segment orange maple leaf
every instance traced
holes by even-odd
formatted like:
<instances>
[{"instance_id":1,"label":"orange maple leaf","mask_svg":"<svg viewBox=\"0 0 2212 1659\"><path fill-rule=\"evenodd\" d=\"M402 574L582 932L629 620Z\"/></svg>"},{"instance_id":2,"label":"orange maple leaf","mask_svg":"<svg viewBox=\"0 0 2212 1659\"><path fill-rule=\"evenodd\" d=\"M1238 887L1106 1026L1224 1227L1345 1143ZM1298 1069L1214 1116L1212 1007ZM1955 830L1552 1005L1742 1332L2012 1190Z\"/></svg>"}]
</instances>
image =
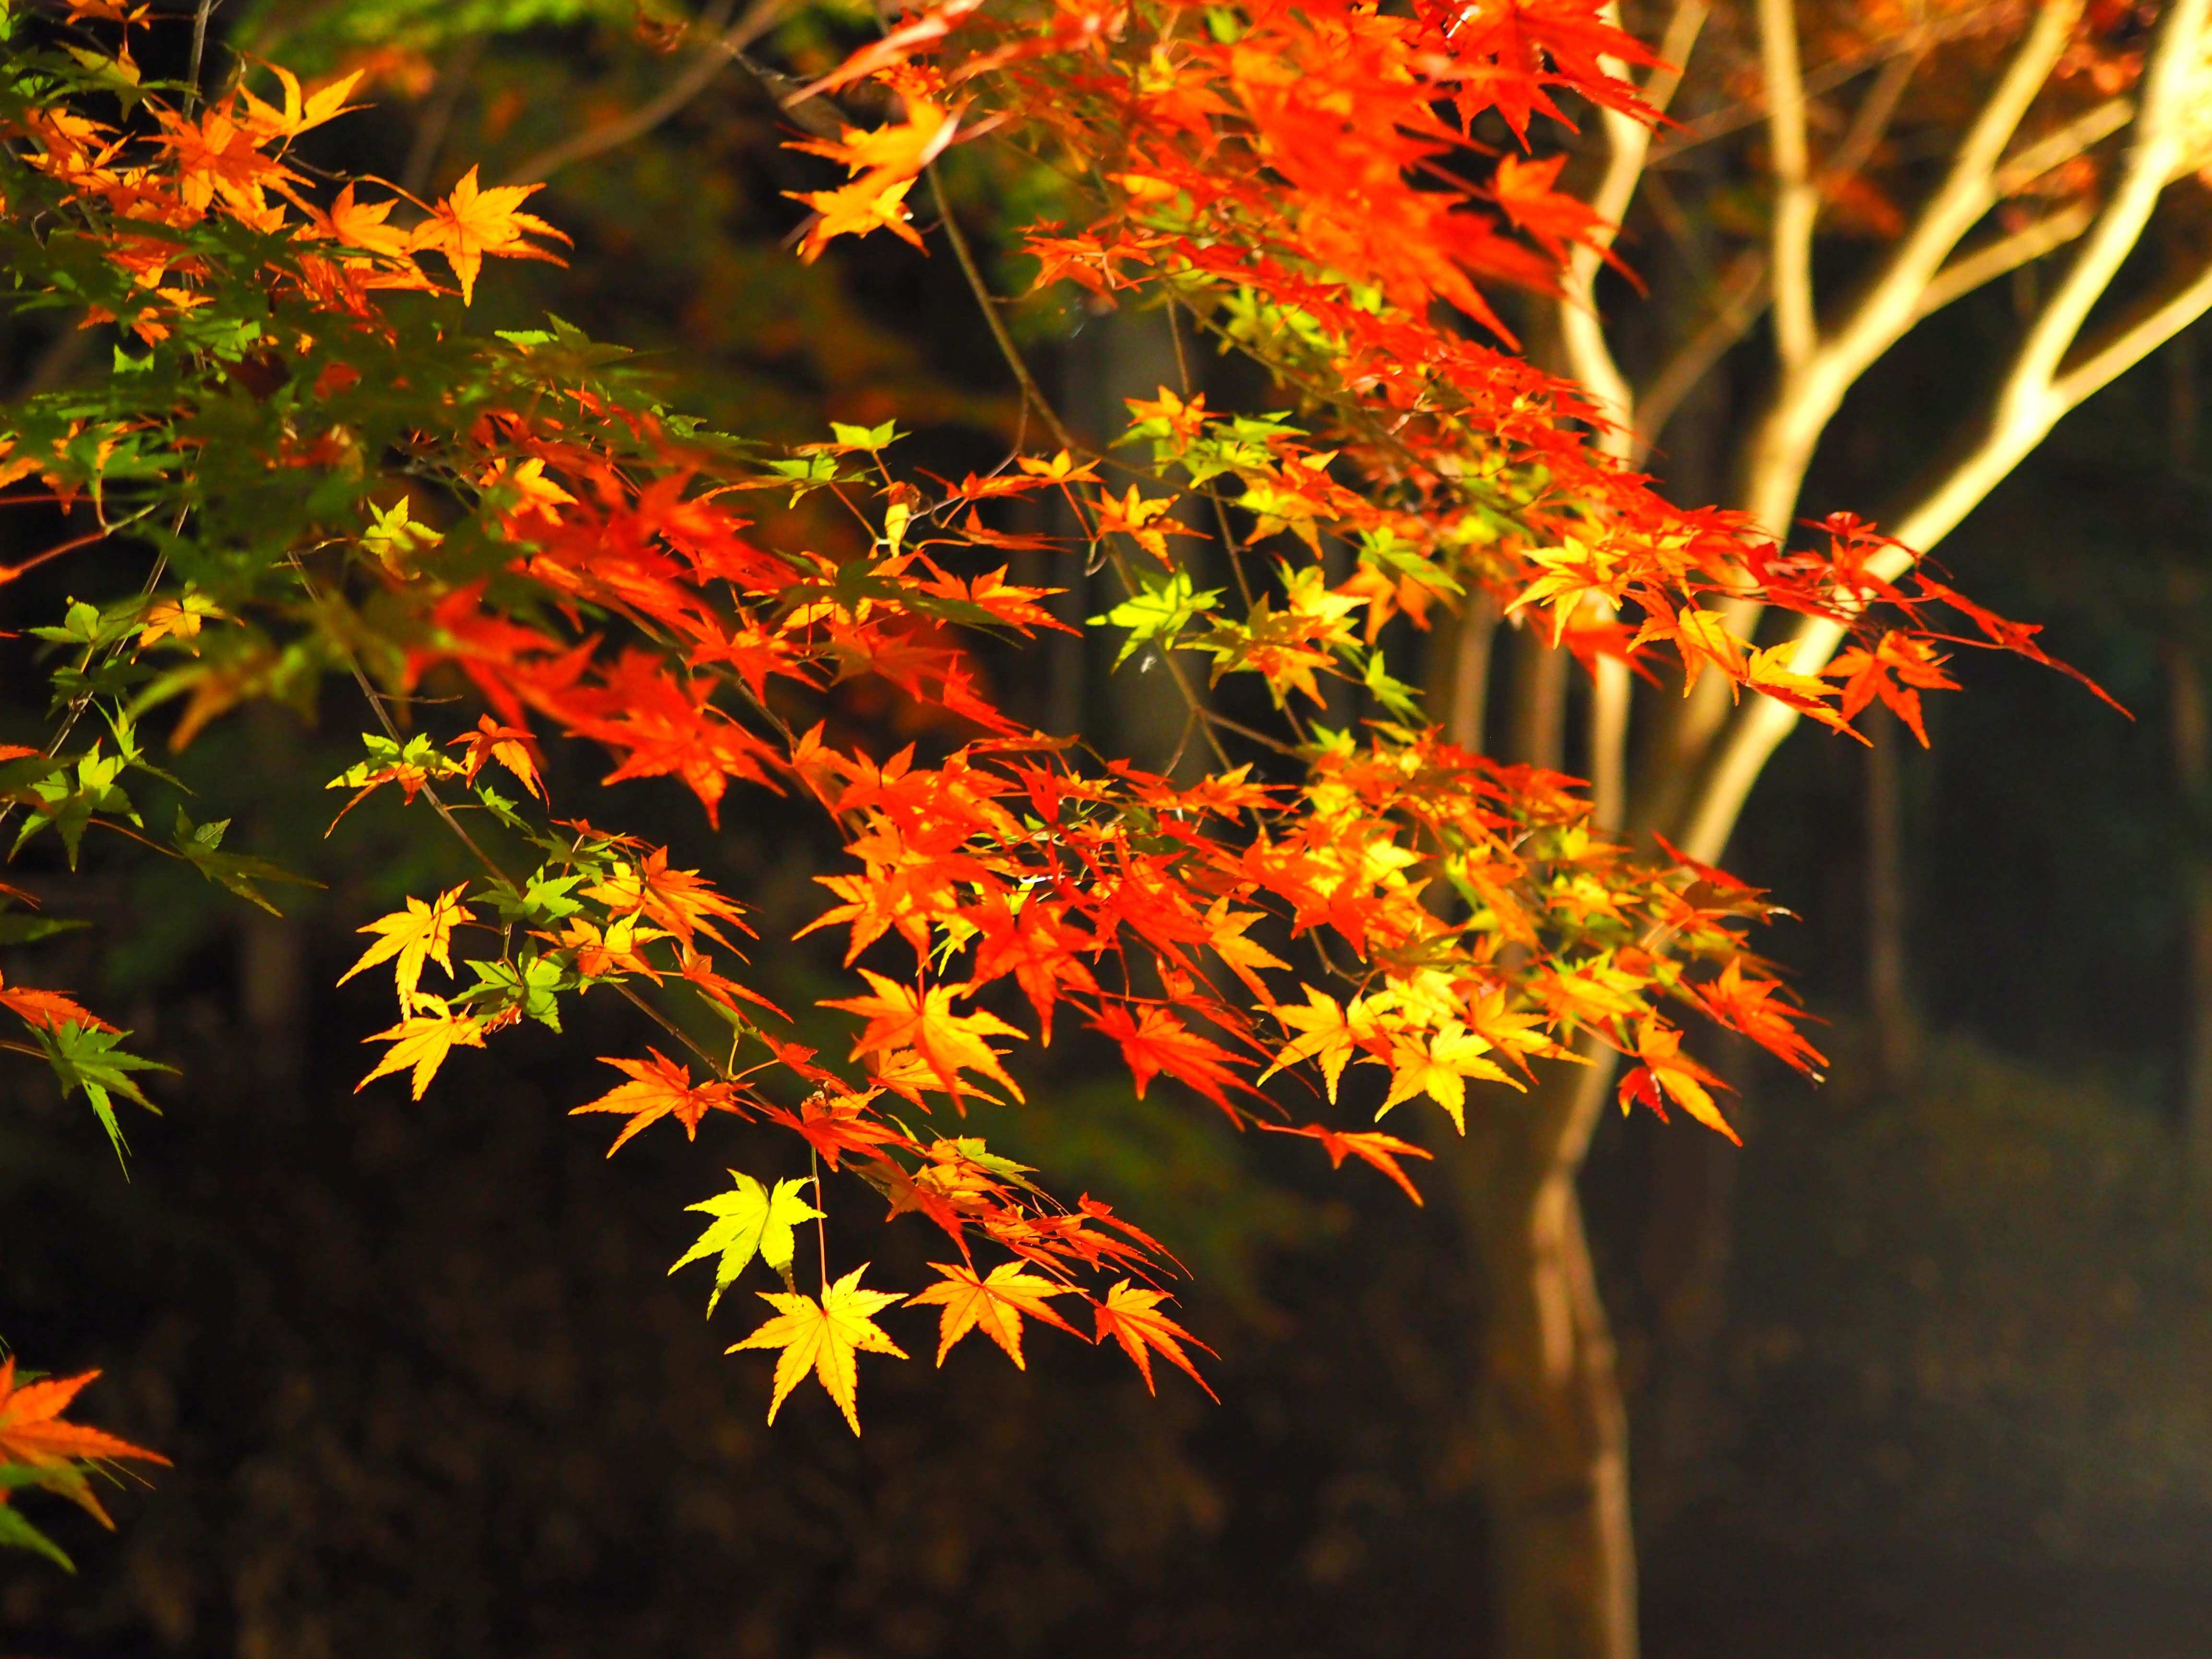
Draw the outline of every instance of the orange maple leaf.
<instances>
[{"instance_id":1,"label":"orange maple leaf","mask_svg":"<svg viewBox=\"0 0 2212 1659\"><path fill-rule=\"evenodd\" d=\"M905 101L905 120L869 131L843 125L838 142L809 139L787 142L782 148L819 155L841 162L855 173L878 173L890 178L910 178L918 173L952 141L962 113L922 96L910 96Z\"/></svg>"},{"instance_id":2,"label":"orange maple leaf","mask_svg":"<svg viewBox=\"0 0 2212 1659\"><path fill-rule=\"evenodd\" d=\"M1346 1155L1358 1157L1398 1184L1418 1206L1425 1202L1397 1158L1406 1155L1430 1160L1434 1154L1399 1138L1380 1132L1335 1132L1316 1123L1297 1127L1264 1123L1260 1127L1274 1133L1300 1136L1315 1139L1329 1156L1333 1168L1340 1168Z\"/></svg>"},{"instance_id":3,"label":"orange maple leaf","mask_svg":"<svg viewBox=\"0 0 2212 1659\"><path fill-rule=\"evenodd\" d=\"M1161 1291L1135 1288L1125 1279L1110 1289L1104 1302L1094 1304L1098 1340L1112 1336L1136 1364L1150 1391L1156 1394L1149 1353L1155 1349L1187 1374L1218 1404L1218 1399L1180 1345L1187 1341L1212 1355L1213 1351L1175 1322L1157 1311L1158 1304L1169 1298Z\"/></svg>"},{"instance_id":4,"label":"orange maple leaf","mask_svg":"<svg viewBox=\"0 0 2212 1659\"><path fill-rule=\"evenodd\" d=\"M798 1115L773 1105L767 1109L769 1119L802 1135L833 1171L839 1169L841 1157L851 1152L881 1160L878 1147L887 1145L906 1146L911 1144L903 1131L865 1115L869 1103L880 1091L872 1089L855 1093L834 1093L825 1088L804 1101Z\"/></svg>"},{"instance_id":5,"label":"orange maple leaf","mask_svg":"<svg viewBox=\"0 0 2212 1659\"><path fill-rule=\"evenodd\" d=\"M656 1049L648 1047L649 1062L601 1055L601 1062L616 1067L631 1080L572 1110L570 1115L592 1112L629 1113L630 1118L609 1149L608 1158L645 1127L667 1115L684 1126L688 1139L696 1139L697 1126L710 1109L749 1115L737 1102L735 1085L710 1078L694 1086L690 1079L688 1067L669 1060Z\"/></svg>"},{"instance_id":6,"label":"orange maple leaf","mask_svg":"<svg viewBox=\"0 0 2212 1659\"><path fill-rule=\"evenodd\" d=\"M1726 1086L1712 1073L1679 1052L1683 1033L1649 1019L1638 1030L1637 1054L1643 1062L1623 1077L1618 1093L1624 1114L1640 1098L1664 1120L1666 1114L1663 1097L1674 1100L1696 1120L1741 1146L1741 1139L1723 1116L1709 1090Z\"/></svg>"},{"instance_id":7,"label":"orange maple leaf","mask_svg":"<svg viewBox=\"0 0 2212 1659\"><path fill-rule=\"evenodd\" d=\"M912 176L887 182L871 173L832 191L783 193L815 209L817 214L798 248L802 263L812 263L832 240L840 235L863 235L884 228L920 250L927 246L910 222L911 214L904 201L915 181Z\"/></svg>"},{"instance_id":8,"label":"orange maple leaf","mask_svg":"<svg viewBox=\"0 0 2212 1659\"><path fill-rule=\"evenodd\" d=\"M740 904L720 894L696 871L669 868L666 848L654 848L641 862L619 864L607 878L584 890L585 896L604 902L613 914L640 913L680 940L686 952L695 949L695 934L702 933L727 950L738 948L718 929L717 921L728 921L747 934Z\"/></svg>"},{"instance_id":9,"label":"orange maple leaf","mask_svg":"<svg viewBox=\"0 0 2212 1659\"><path fill-rule=\"evenodd\" d=\"M8 988L0 980L0 1006L15 1012L31 1024L57 1032L64 1024L73 1023L88 1029L113 1031L118 1029L94 1014L63 993L22 987Z\"/></svg>"},{"instance_id":10,"label":"orange maple leaf","mask_svg":"<svg viewBox=\"0 0 2212 1659\"><path fill-rule=\"evenodd\" d=\"M77 1394L102 1373L94 1369L72 1377L15 1384L15 1358L12 1355L0 1364L0 1456L45 1470L65 1467L75 1459L129 1458L167 1465L170 1460L95 1428L62 1420L61 1415Z\"/></svg>"},{"instance_id":11,"label":"orange maple leaf","mask_svg":"<svg viewBox=\"0 0 2212 1659\"><path fill-rule=\"evenodd\" d=\"M908 1304L940 1305L940 1344L936 1360L940 1368L949 1350L969 1331L979 1328L1005 1351L1018 1369L1026 1369L1022 1347L1022 1315L1030 1315L1073 1334L1081 1335L1048 1305L1045 1298L1071 1292L1072 1287L1024 1272L1020 1262L1003 1263L981 1278L969 1266L932 1262L931 1266L945 1277L944 1281L908 1298Z\"/></svg>"},{"instance_id":12,"label":"orange maple leaf","mask_svg":"<svg viewBox=\"0 0 2212 1659\"><path fill-rule=\"evenodd\" d=\"M441 252L453 270L465 305L472 301L473 284L485 256L533 258L560 264L566 261L526 240L533 234L570 240L550 223L520 209L520 204L544 185L538 184L480 188L477 167L471 166L446 199L432 207L429 219L414 233L413 246Z\"/></svg>"},{"instance_id":13,"label":"orange maple leaf","mask_svg":"<svg viewBox=\"0 0 2212 1659\"><path fill-rule=\"evenodd\" d=\"M1000 1054L984 1040L995 1036L1021 1037L1022 1032L985 1011L959 1016L951 1011L952 1000L972 991L967 983L923 988L906 986L866 969L860 970L875 990L873 997L823 1000L817 1005L866 1016L870 1023L854 1043L852 1056L909 1049L919 1054L947 1091L957 1101L964 1091L960 1072L975 1071L1001 1085L1019 1100L1024 1096L1000 1062Z\"/></svg>"},{"instance_id":14,"label":"orange maple leaf","mask_svg":"<svg viewBox=\"0 0 2212 1659\"><path fill-rule=\"evenodd\" d=\"M488 715L482 715L475 730L451 740L449 746L465 744L464 781L472 784L487 762L496 761L542 801L547 799L535 759L536 740L527 728L501 725Z\"/></svg>"},{"instance_id":15,"label":"orange maple leaf","mask_svg":"<svg viewBox=\"0 0 2212 1659\"><path fill-rule=\"evenodd\" d=\"M1794 1021L1808 1017L1779 999L1783 988L1777 981L1747 980L1742 975L1740 962L1731 959L1711 984L1686 987L1715 1020L1745 1035L1800 1071L1809 1072L1828 1061L1797 1030Z\"/></svg>"},{"instance_id":16,"label":"orange maple leaf","mask_svg":"<svg viewBox=\"0 0 2212 1659\"><path fill-rule=\"evenodd\" d=\"M1255 1093L1227 1068L1236 1056L1213 1042L1188 1030L1177 1017L1163 1007L1146 1007L1135 1020L1122 1006L1112 1003L1102 1010L1091 1026L1118 1042L1134 1081L1137 1097L1142 1099L1152 1078L1163 1072L1182 1081L1234 1116L1224 1090L1224 1085Z\"/></svg>"}]
</instances>

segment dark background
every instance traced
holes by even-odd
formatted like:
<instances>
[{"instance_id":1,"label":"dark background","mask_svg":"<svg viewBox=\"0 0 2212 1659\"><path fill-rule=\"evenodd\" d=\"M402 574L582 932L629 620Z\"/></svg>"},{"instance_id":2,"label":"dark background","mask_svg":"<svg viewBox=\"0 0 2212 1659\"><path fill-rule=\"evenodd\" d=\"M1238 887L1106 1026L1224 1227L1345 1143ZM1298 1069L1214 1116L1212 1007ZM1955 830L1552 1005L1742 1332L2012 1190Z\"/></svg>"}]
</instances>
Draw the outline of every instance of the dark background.
<instances>
[{"instance_id":1,"label":"dark background","mask_svg":"<svg viewBox=\"0 0 2212 1659\"><path fill-rule=\"evenodd\" d=\"M720 1352L751 1325L740 1296L705 1324L703 1275L665 1276L726 1162L768 1176L787 1147L712 1123L696 1149L655 1132L606 1163L605 1124L563 1116L647 1036L617 1005L455 1060L419 1106L393 1081L351 1092L386 1007L371 985L333 988L366 919L466 872L394 801L366 805L325 842L323 782L349 763L362 712L334 686L315 719L252 710L206 733L178 763L253 845L327 882L274 923L199 883L95 852L67 906L101 925L10 958L6 972L79 989L180 1070L130 1127L127 1182L87 1113L27 1068L0 1072L0 1334L56 1370L105 1369L84 1413L176 1462L112 1499L120 1532L42 1510L83 1569L74 1580L26 1557L0 1565L0 1651L27 1656L840 1656L1480 1654L1484 1547L1469 1382L1482 1313L1449 1211L1224 1123L1163 1084L1140 1105L1098 1057L1062 1046L1024 1073L1033 1106L986 1127L1164 1237L1195 1270L1181 1315L1218 1350L1217 1407L1170 1370L1155 1401L1124 1362L1033 1328L1026 1375L978 1341L929 1368L930 1315L885 1316L918 1363L866 1362L860 1442L811 1388L764 1428L769 1359ZM2193 1654L2212 1617L2212 1225L2178 1151L2190 896L2203 877L2205 826L2173 777L2166 663L2202 647L2205 488L2185 343L2085 407L1943 549L1958 586L2045 635L2135 712L2131 724L2058 675L1970 654L1903 771L1915 1058L1887 1080L1868 1053L1865 759L1854 744L1801 733L1764 779L1729 861L1799 913L1767 941L1826 1019L1836 1080L1818 1091L1715 1043L1748 1146L1717 1161L1694 1127L1608 1121L1584 1182L1631 1395L1651 1655ZM562 174L541 209L578 239L570 268L495 267L479 291L485 327L560 313L665 358L684 402L750 434L807 438L829 417L920 426L914 458L945 471L994 459L1011 405L949 262L872 245L807 270L776 246L821 173L778 152L766 107L738 76L643 142ZM655 85L665 65L558 8L469 53L385 7L444 80L399 71L325 142L332 160L400 177L442 101L447 132L422 173L443 186L477 155L511 163L561 134L588 99ZM748 807L716 835L673 788L629 784L621 811L763 910L760 981L791 1006L830 991L833 962L780 942L821 906L803 819ZM1848 409L1807 505L1880 507L1931 441L1929 388L1989 372L2012 318L1993 293L1899 353ZM990 664L1003 696L1113 733L1135 721L1127 684L1042 648ZM1074 404L1144 349L1134 324L1041 306L1021 317L1040 363ZM830 1248L896 1284L927 1277L919 1224L883 1229L854 1203ZM8 394L95 370L61 337L21 325L0 340ZM301 67L361 45L277 12L237 20ZM34 623L64 596L61 582L0 588L0 628ZM592 816L593 757L556 757L555 798ZM8 738L36 721L34 669L11 657ZM40 531L0 520L10 558ZM64 894L34 859L11 878Z\"/></svg>"}]
</instances>

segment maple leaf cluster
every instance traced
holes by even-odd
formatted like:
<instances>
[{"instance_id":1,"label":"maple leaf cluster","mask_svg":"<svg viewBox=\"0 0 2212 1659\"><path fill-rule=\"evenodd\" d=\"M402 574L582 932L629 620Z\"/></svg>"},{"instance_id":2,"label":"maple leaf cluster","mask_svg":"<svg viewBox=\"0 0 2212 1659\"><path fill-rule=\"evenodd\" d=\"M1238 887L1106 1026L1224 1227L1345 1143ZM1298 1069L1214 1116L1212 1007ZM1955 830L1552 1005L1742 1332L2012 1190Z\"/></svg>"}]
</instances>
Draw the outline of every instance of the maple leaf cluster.
<instances>
[{"instance_id":1,"label":"maple leaf cluster","mask_svg":"<svg viewBox=\"0 0 2212 1659\"><path fill-rule=\"evenodd\" d=\"M769 1415L811 1374L858 1431L857 1354L902 1352L875 1321L899 1300L939 1308L939 1354L978 1329L1021 1366L1025 1319L1199 1376L1195 1339L1161 1310L1174 1258L1102 1200L1061 1200L976 1136L941 1132L972 1098L1021 1099L1014 1044L1078 1030L1119 1054L1139 1097L1164 1076L1237 1123L1302 1136L1418 1194L1396 1134L1295 1120L1311 1111L1431 1104L1454 1123L1582 1048L1627 1060L1620 1097L1729 1131L1680 1019L1694 1012L1808 1070L1822 1062L1747 932L1772 907L1723 872L1609 834L1577 781L1445 742L1391 654L1481 590L1577 651L1780 701L1840 729L1878 697L1919 728L1919 694L1949 688L1944 647L1978 643L2047 661L2032 636L1917 570L1896 583L1868 574L1878 533L1839 518L1820 551L1771 546L1735 515L1677 509L1592 446L1588 400L1513 355L1482 283L1546 284L1596 222L1557 185L1559 157L1483 159L1472 124L1493 110L1522 141L1562 93L1648 118L1610 64L1650 60L1591 0L1516 0L1475 8L1075 0L1000 17L954 0L903 18L800 98L869 85L890 118L796 146L852 175L806 201L802 258L880 228L927 250L906 198L951 144L990 138L1054 161L1089 195L1087 222L1028 228L1041 284L1071 280L1107 303L1157 303L1268 370L1298 416L1213 410L1188 387L1133 401L1121 441L1086 453L1021 374L1042 441L958 483L897 466L895 423L777 453L669 413L625 376L619 354L566 325L474 339L419 262L441 254L466 307L486 256L551 258L522 188L461 184L404 230L352 180L313 180L285 160L293 139L342 112L353 81L234 94L191 116L126 76L127 57L46 59L0 104L11 249L29 286L126 331L141 351L97 410L47 395L7 412L0 483L99 511L102 538L152 538L169 561L136 598L76 608L43 636L68 648L59 736L0 762L0 791L70 852L88 824L143 827L119 780L150 766L131 720L173 698L179 744L236 704L346 675L375 715L340 813L386 788L440 815L482 873L373 921L354 975L389 967L398 1012L362 1085L404 1073L418 1100L453 1057L528 1021L559 1031L563 998L605 992L635 1002L667 1035L575 1112L622 1118L611 1152L667 1120L694 1142L726 1118L793 1134L814 1173L768 1181L736 1170L680 1266L716 1261L709 1313L757 1257L784 1283L743 1349L777 1351ZM746 906L641 838L553 813L543 746L557 739L611 756L604 781L676 779L714 823L734 791L806 803L838 849L816 929L841 934L854 992L822 1003L854 1022L842 1056L819 1055L750 975ZM1122 599L1087 623L1172 678L1188 707L1187 767L1160 775L1028 724L993 697L973 647L1061 629L1050 586L1011 579L1012 554L1115 572ZM941 1231L956 1256L917 1294L861 1288L860 1267L799 1288L799 1228L820 1222L844 1176ZM59 993L0 991L114 1133L110 1091L140 1101L116 1031ZM1838 619L1860 643L1818 677L1730 631L1736 601ZM254 902L282 872L180 815L169 852ZM406 699L427 684L471 687L489 711L447 740L402 729ZM1263 686L1279 725L1265 732L1222 718L1208 692L1233 675ZM857 688L878 691L920 738L896 746L844 716ZM122 81L149 118L111 127L81 112ZM76 716L99 706L116 747L64 753ZM1323 726L1332 682L1370 710L1357 730ZM1073 534L1016 532L1006 504L1028 499ZM495 858L459 816L506 835Z\"/></svg>"}]
</instances>

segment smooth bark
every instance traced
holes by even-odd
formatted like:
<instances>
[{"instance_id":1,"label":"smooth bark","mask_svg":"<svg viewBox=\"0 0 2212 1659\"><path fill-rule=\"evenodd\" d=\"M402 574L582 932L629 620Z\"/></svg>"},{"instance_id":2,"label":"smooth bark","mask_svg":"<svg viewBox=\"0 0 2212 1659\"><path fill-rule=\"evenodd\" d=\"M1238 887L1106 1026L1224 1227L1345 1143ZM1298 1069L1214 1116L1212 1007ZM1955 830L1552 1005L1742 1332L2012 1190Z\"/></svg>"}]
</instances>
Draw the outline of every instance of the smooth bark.
<instances>
[{"instance_id":1,"label":"smooth bark","mask_svg":"<svg viewBox=\"0 0 2212 1659\"><path fill-rule=\"evenodd\" d=\"M1491 1528L1496 1651L1514 1659L1634 1659L1638 1651L1636 1555L1628 1500L1628 1440L1613 1338L1598 1291L1575 1180L1607 1091L1609 1064L1556 1069L1525 1105L1502 1108L1471 1126L1468 1155L1458 1161L1460 1207L1486 1294L1477 1403Z\"/></svg>"}]
</instances>

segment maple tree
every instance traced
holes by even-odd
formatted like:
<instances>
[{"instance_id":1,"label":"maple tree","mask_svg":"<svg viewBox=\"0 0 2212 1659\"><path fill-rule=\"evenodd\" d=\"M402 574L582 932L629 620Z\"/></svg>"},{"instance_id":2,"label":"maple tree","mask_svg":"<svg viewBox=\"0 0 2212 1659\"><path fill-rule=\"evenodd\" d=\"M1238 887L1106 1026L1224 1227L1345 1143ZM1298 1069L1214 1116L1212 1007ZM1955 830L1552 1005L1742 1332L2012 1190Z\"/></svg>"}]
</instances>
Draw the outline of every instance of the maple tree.
<instances>
[{"instance_id":1,"label":"maple tree","mask_svg":"<svg viewBox=\"0 0 2212 1659\"><path fill-rule=\"evenodd\" d=\"M1682 1051L1687 1015L1738 1032L1801 1070L1822 1063L1747 930L1772 907L1713 866L1749 780L1738 767L1674 844L1624 811L1619 738L1632 672L1679 679L1683 720L1772 734L1806 717L1844 732L1877 700L1911 720L1966 646L2050 658L1918 562L1931 537L1838 515L1793 547L1790 508L1680 509L1631 467L1624 401L1584 362L1571 380L1524 359L1492 299L1502 286L1565 295L1561 317L1583 316L1625 202L1560 190L1564 155L1535 156L1566 103L1595 107L1619 155L1646 142L1682 46L1650 47L1586 0L1495 8L949 3L908 15L781 100L860 115L791 146L850 175L800 200L799 259L881 230L958 263L1023 393L1022 426L1001 465L953 482L901 464L896 422L787 448L716 431L662 404L617 351L564 324L477 337L465 325L488 258L560 259L558 229L473 168L438 199L304 166L294 143L345 112L357 73L317 86L257 64L215 96L143 77L131 41L150 20L118 0L79 0L66 32L20 30L0 100L13 298L113 331L115 374L96 391L36 393L7 410L0 481L70 529L9 574L97 546L131 554L140 586L32 631L55 651L52 735L0 762L21 846L50 829L72 866L92 827L185 861L253 904L285 873L183 814L164 842L125 789L167 781L139 738L150 717L178 747L240 704L349 681L374 722L337 819L387 785L455 836L481 873L362 927L375 939L345 976L391 966L398 1014L362 1086L404 1072L420 1100L453 1058L587 993L629 1000L682 1056L608 1057L628 1080L572 1109L625 1117L610 1152L670 1117L695 1141L714 1113L791 1131L818 1173L769 1182L738 1171L683 1265L717 1258L710 1315L757 1255L786 1283L738 1351L776 1350L769 1419L811 1373L858 1433L858 1353L904 1357L875 1319L900 1301L939 1308L939 1354L979 1328L1020 1366L1024 1316L1204 1381L1200 1340L1164 1310L1174 1258L1103 1200L1064 1197L954 1122L971 1098L1023 1098L1013 1044L1087 1030L1119 1052L1138 1095L1166 1076L1241 1125L1290 1132L1419 1194L1396 1135L1298 1118L1429 1103L1463 1132L1491 1085L1526 1091L1580 1060L1579 1135L1604 1094L1729 1131L1715 1075ZM1079 442L1026 367L956 216L923 232L910 199L956 146L988 142L1054 175L1065 216L1016 229L1042 286L1070 283L1103 305L1164 307L1179 329L1259 365L1282 412L1213 409L1189 383L1131 401L1127 432L1101 450ZM846 858L811 927L842 934L856 994L820 1000L857 1022L845 1054L820 1054L747 973L748 907L638 836L555 813L539 746L557 738L610 754L605 781L674 779L712 821L749 791L810 801ZM1020 720L994 699L974 645L1069 629L1009 556L1030 552L1113 572L1122 596L1088 625L1171 682L1186 713L1179 755L1157 772ZM1464 720L1431 714L1411 665L1424 633L1503 615L1593 665L1593 787L1547 764L1490 758ZM826 1170L939 1228L958 1259L919 1292L860 1288L860 1267L799 1290L795 1230L836 1202ZM112 1096L145 1104L122 1033L61 993L9 988L0 998L123 1150ZM446 740L419 726L463 687L485 711ZM861 688L905 711L902 744L852 717ZM1223 712L1222 686L1252 685L1268 729ZM2046 7L2028 38L2063 46L2075 18ZM1756 643L1765 612L1802 618L1796 638ZM1048 505L1073 534L1026 530Z\"/></svg>"}]
</instances>

